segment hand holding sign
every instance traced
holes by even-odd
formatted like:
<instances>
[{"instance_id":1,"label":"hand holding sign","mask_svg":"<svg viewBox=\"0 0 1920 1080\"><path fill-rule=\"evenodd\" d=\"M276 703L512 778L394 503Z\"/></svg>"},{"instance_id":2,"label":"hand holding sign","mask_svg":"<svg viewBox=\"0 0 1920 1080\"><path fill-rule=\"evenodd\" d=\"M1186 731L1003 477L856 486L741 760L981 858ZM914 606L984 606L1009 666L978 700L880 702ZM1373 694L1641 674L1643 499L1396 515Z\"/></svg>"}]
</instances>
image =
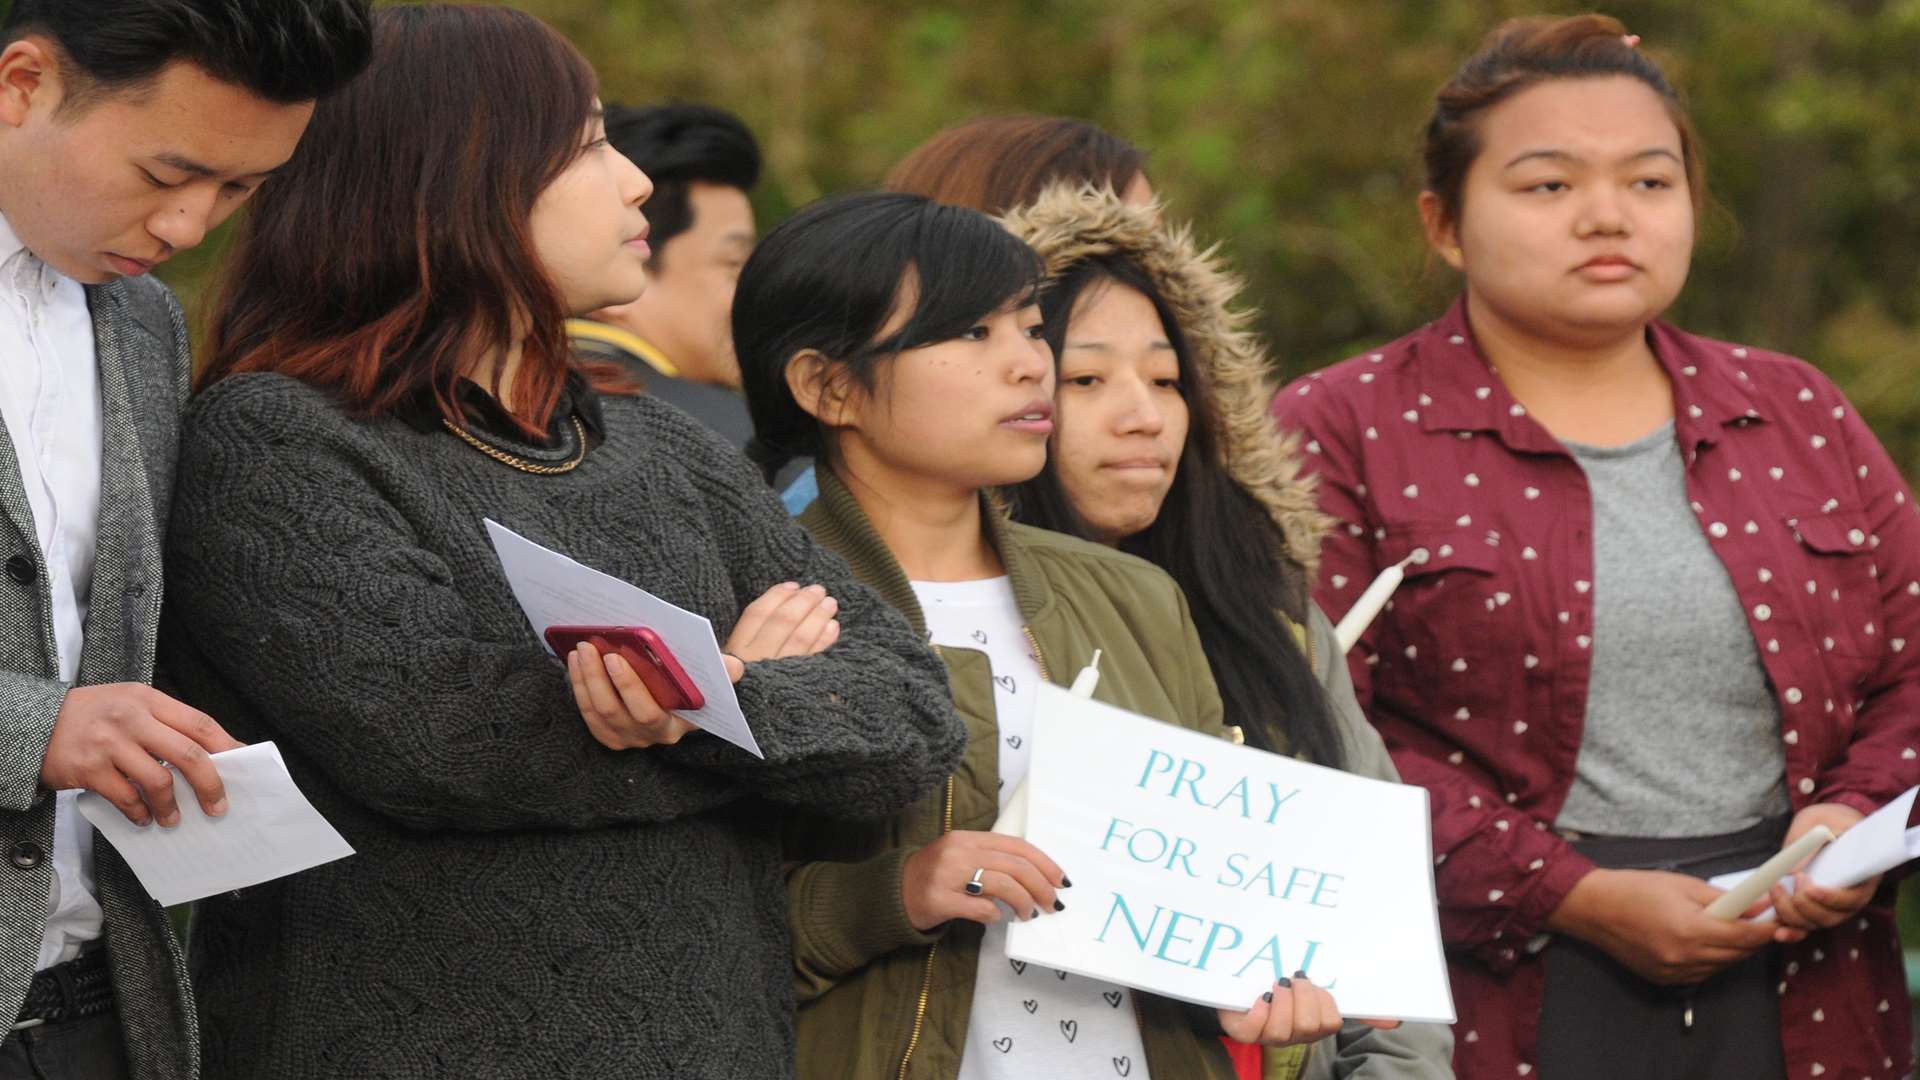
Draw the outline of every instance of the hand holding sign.
<instances>
[{"instance_id":1,"label":"hand holding sign","mask_svg":"<svg viewBox=\"0 0 1920 1080\"><path fill-rule=\"evenodd\" d=\"M993 833L959 831L947 833L908 858L902 873L903 902L911 924L923 933L956 918L987 924L999 921L999 903L1005 903L1021 921L1066 909L1057 891L1066 886L1066 874L1046 854L1020 838ZM978 870L983 891L973 895L964 886Z\"/></svg>"},{"instance_id":2,"label":"hand holding sign","mask_svg":"<svg viewBox=\"0 0 1920 1080\"><path fill-rule=\"evenodd\" d=\"M1333 996L1326 990L1312 984L1302 972L1293 977L1277 982L1248 1011L1218 1010L1218 1018L1225 1035L1236 1042L1274 1047L1309 1044L1336 1033L1343 1027L1343 1020Z\"/></svg>"}]
</instances>

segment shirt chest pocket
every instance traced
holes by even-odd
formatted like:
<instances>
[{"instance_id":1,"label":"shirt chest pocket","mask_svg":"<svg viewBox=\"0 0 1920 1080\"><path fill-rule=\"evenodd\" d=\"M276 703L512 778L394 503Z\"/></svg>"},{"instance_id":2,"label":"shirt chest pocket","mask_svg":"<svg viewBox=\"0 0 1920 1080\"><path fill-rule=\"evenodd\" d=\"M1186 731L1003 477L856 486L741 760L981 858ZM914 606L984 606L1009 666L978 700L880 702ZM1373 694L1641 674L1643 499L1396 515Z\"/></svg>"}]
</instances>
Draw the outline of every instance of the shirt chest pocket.
<instances>
[{"instance_id":1,"label":"shirt chest pocket","mask_svg":"<svg viewBox=\"0 0 1920 1080\"><path fill-rule=\"evenodd\" d=\"M1393 597L1391 610L1381 615L1381 667L1401 676L1397 680L1411 696L1425 700L1430 708L1446 702L1448 709L1466 708L1468 702L1499 691L1490 685L1501 651L1497 641L1502 612L1514 599L1500 584L1500 548L1487 543L1486 532L1448 524L1414 524L1391 529L1382 543L1383 562L1406 561L1406 578Z\"/></svg>"},{"instance_id":2,"label":"shirt chest pocket","mask_svg":"<svg viewBox=\"0 0 1920 1080\"><path fill-rule=\"evenodd\" d=\"M1811 510L1786 515L1785 522L1797 542L1802 559L1798 574L1786 583L1796 597L1809 631L1823 652L1855 657L1876 657L1881 650L1881 606L1871 538L1863 512L1838 507L1831 510Z\"/></svg>"}]
</instances>

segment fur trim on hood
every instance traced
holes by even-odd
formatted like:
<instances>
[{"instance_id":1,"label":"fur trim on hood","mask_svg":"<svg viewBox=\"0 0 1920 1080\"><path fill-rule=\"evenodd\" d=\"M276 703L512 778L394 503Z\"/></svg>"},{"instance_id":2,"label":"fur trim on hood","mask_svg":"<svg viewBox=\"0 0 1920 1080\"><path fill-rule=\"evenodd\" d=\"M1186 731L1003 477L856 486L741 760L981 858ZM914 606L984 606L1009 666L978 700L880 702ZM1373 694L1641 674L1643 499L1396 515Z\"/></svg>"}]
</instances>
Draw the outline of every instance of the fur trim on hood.
<instances>
[{"instance_id":1,"label":"fur trim on hood","mask_svg":"<svg viewBox=\"0 0 1920 1080\"><path fill-rule=\"evenodd\" d=\"M1315 478L1303 472L1298 433L1280 431L1271 414L1271 403L1278 388L1264 345L1246 327L1251 312L1233 306L1244 283L1227 269L1217 246L1199 250L1189 226L1163 226L1158 207L1128 205L1108 189L1060 184L1048 188L1032 205L1008 212L1001 222L1038 252L1049 277L1057 277L1080 259L1115 254L1136 263L1157 286L1177 320L1192 352L1191 361L1206 372L1211 400L1194 404L1208 409L1220 438L1221 467L1264 506L1285 536L1288 555L1304 569L1309 584L1317 578L1320 541L1333 522L1316 507Z\"/></svg>"}]
</instances>

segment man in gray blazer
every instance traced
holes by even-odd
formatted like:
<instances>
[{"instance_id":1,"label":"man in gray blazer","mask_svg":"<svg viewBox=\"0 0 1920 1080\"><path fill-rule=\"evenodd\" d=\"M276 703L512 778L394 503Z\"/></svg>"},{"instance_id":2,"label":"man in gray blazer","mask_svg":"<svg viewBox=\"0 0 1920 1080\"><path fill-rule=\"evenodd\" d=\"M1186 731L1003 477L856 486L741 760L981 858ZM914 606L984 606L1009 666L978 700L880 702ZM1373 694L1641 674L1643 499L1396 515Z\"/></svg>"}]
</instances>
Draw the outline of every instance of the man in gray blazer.
<instances>
[{"instance_id":1,"label":"man in gray blazer","mask_svg":"<svg viewBox=\"0 0 1920 1080\"><path fill-rule=\"evenodd\" d=\"M183 954L165 915L118 856L74 810L79 791L98 792L134 822L167 828L180 820L167 762L178 768L207 813L225 812L225 795L209 755L237 745L215 721L151 688L162 581L160 550L170 501L179 415L189 391L190 357L183 315L171 292L144 274L173 254L196 245L292 155L317 99L363 68L371 50L369 0L15 0L0 27L0 1028L0 1080L194 1077L200 1052Z\"/></svg>"}]
</instances>

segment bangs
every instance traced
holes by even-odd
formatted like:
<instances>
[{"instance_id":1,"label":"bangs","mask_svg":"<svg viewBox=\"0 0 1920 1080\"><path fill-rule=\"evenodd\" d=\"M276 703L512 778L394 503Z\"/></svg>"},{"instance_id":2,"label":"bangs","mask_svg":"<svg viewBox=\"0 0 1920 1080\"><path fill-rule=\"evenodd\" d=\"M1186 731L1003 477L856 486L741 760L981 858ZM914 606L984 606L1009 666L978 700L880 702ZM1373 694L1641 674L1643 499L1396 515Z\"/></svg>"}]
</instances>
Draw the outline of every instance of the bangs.
<instances>
[{"instance_id":1,"label":"bangs","mask_svg":"<svg viewBox=\"0 0 1920 1080\"><path fill-rule=\"evenodd\" d=\"M939 206L907 222L901 250L908 269L888 303L889 314L897 317L898 308L911 299L913 310L897 330L872 344L870 352L887 355L955 339L993 314L1037 303L1044 267L1033 249L988 217L962 208Z\"/></svg>"}]
</instances>

